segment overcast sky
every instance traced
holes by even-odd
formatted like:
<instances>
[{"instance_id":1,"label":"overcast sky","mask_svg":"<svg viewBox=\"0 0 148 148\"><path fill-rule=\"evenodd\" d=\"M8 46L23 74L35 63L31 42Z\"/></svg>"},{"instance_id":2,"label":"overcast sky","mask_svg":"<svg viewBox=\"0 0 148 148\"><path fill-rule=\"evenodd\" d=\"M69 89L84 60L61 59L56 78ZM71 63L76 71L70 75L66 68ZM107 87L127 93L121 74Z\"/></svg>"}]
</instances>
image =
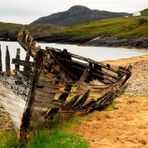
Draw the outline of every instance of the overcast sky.
<instances>
[{"instance_id":1,"label":"overcast sky","mask_svg":"<svg viewBox=\"0 0 148 148\"><path fill-rule=\"evenodd\" d=\"M70 8L71 6L76 5L83 5L88 7L92 9L104 10L116 12L134 12L148 8L148 0L0 0L0 22L9 22L26 24L30 23L36 19L42 16L46 16L56 12L64 11Z\"/></svg>"}]
</instances>

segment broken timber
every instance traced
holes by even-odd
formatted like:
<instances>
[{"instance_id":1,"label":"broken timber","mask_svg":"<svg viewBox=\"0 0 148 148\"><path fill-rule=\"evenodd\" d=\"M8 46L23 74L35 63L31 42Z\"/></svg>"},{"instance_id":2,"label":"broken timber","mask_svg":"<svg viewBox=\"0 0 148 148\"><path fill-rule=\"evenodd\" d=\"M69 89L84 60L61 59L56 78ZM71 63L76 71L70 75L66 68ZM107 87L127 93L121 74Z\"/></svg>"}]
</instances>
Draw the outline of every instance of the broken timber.
<instances>
[{"instance_id":1,"label":"broken timber","mask_svg":"<svg viewBox=\"0 0 148 148\"><path fill-rule=\"evenodd\" d=\"M64 49L63 50L52 48L47 47L46 50L40 48L29 34L28 32L24 31L19 33L18 40L19 44L24 48L26 52L26 56L25 60L20 60L20 49L17 49L17 53L15 59L12 59L12 64L15 64L15 68L14 72L11 71L10 66L10 57L8 48L7 46L6 53L6 71L2 73L2 67L1 48L0 51L0 98L3 105L6 110L9 114L14 124L16 130L21 141L25 141L27 138L27 133L33 129L37 128L38 126L50 124L50 121L57 118L60 114L86 114L91 112L95 110L99 110L103 109L112 102L112 100L122 93L123 87L125 83L131 75L130 67L127 68L123 67L115 67L109 64L105 64L83 57L73 54ZM30 61L30 55L33 59L33 62ZM23 66L24 68L22 71L19 66Z\"/></svg>"}]
</instances>

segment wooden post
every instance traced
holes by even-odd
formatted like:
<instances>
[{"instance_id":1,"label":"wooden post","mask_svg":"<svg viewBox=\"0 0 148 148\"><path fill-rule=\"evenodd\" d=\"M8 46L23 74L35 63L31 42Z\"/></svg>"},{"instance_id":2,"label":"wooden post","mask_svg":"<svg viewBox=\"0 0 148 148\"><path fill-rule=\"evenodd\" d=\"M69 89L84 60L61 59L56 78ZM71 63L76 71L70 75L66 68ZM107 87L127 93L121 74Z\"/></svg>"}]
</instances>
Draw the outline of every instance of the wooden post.
<instances>
[{"instance_id":1,"label":"wooden post","mask_svg":"<svg viewBox=\"0 0 148 148\"><path fill-rule=\"evenodd\" d=\"M25 67L24 65L24 75L28 75L31 71L31 69L30 65L26 65ZM26 56L25 61L28 62L29 62L30 58L29 50L26 54Z\"/></svg>"},{"instance_id":2,"label":"wooden post","mask_svg":"<svg viewBox=\"0 0 148 148\"><path fill-rule=\"evenodd\" d=\"M6 70L7 74L10 74L10 55L9 51L8 46L6 46L6 50L5 63Z\"/></svg>"},{"instance_id":3,"label":"wooden post","mask_svg":"<svg viewBox=\"0 0 148 148\"><path fill-rule=\"evenodd\" d=\"M20 48L17 48L16 59L20 60ZM15 71L19 71L20 66L18 65L20 64L15 64Z\"/></svg>"},{"instance_id":4,"label":"wooden post","mask_svg":"<svg viewBox=\"0 0 148 148\"><path fill-rule=\"evenodd\" d=\"M2 59L1 48L1 44L0 46L0 72L2 72Z\"/></svg>"},{"instance_id":5,"label":"wooden post","mask_svg":"<svg viewBox=\"0 0 148 148\"><path fill-rule=\"evenodd\" d=\"M25 61L29 62L30 58L30 55L28 51L26 54L26 56Z\"/></svg>"},{"instance_id":6,"label":"wooden post","mask_svg":"<svg viewBox=\"0 0 148 148\"><path fill-rule=\"evenodd\" d=\"M30 98L29 96L25 111L24 112L22 120L22 124L20 130L20 140L22 144L24 142L27 141L27 137L28 129L30 125L30 121L32 113L33 105L35 100L36 86L38 82L38 80L40 76L41 69L43 62L43 51L41 50L39 50L36 56L35 61L35 69L33 78L32 83L31 89L30 92Z\"/></svg>"}]
</instances>

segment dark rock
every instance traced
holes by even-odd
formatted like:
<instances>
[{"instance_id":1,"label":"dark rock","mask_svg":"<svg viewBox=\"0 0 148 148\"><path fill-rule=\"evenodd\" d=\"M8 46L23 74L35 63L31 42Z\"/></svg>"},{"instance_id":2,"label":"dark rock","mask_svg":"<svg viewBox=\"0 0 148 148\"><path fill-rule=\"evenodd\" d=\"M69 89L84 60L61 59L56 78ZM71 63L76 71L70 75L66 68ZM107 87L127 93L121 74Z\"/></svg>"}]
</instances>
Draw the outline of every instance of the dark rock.
<instances>
[{"instance_id":1,"label":"dark rock","mask_svg":"<svg viewBox=\"0 0 148 148\"><path fill-rule=\"evenodd\" d=\"M117 47L126 46L130 47L143 48L148 48L148 38L131 39L122 39L110 37L98 37L96 38L91 40L84 44L86 45L101 46L106 46Z\"/></svg>"},{"instance_id":2,"label":"dark rock","mask_svg":"<svg viewBox=\"0 0 148 148\"><path fill-rule=\"evenodd\" d=\"M81 36L79 37L73 37L68 39L67 42L70 43L75 44L73 43L78 44L76 43L81 44L82 44L87 42L93 39L93 37L89 36Z\"/></svg>"},{"instance_id":3,"label":"dark rock","mask_svg":"<svg viewBox=\"0 0 148 148\"><path fill-rule=\"evenodd\" d=\"M37 41L48 42L48 43L55 42L60 42L64 43L66 41L73 36L65 35L53 35L51 36L43 37L37 38L33 38Z\"/></svg>"},{"instance_id":4,"label":"dark rock","mask_svg":"<svg viewBox=\"0 0 148 148\"><path fill-rule=\"evenodd\" d=\"M45 42L50 42L48 43L54 42L63 43L78 44L82 44L87 42L93 39L93 37L89 36L84 36L76 37L68 35L60 35L62 36L58 35L54 35L50 36L38 38L35 38L35 40Z\"/></svg>"}]
</instances>

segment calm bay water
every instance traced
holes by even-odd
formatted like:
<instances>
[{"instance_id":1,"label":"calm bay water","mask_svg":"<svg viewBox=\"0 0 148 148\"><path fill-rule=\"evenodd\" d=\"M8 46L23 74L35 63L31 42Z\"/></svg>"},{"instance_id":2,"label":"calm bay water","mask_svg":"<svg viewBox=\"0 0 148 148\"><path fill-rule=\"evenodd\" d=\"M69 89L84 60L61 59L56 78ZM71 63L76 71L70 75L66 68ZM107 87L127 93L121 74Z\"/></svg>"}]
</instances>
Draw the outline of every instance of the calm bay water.
<instances>
[{"instance_id":1,"label":"calm bay water","mask_svg":"<svg viewBox=\"0 0 148 148\"><path fill-rule=\"evenodd\" d=\"M117 59L124 58L141 55L148 54L148 50L131 49L123 48L119 48L111 47L113 48L107 47L101 47L83 46L73 45L65 44L47 43L39 43L39 45L43 48L47 47L45 46L52 47L62 49L66 49L70 52L83 56L89 58L99 61L106 60L112 60ZM16 54L16 48L21 48L21 59L24 59L25 57L25 51L20 46L17 42L8 42L0 41L0 43L2 51L3 63L5 62L5 57L6 45L8 45L10 53L11 58L14 58ZM13 69L13 66L12 67Z\"/></svg>"},{"instance_id":2,"label":"calm bay water","mask_svg":"<svg viewBox=\"0 0 148 148\"><path fill-rule=\"evenodd\" d=\"M85 46L72 45L66 44L60 44L52 43L46 44L48 43L43 43L42 42L41 47L45 48L47 46L53 47L61 49L66 49L70 52L80 55L85 57L90 58L97 61L108 60L113 60L117 59L130 57L135 56L141 55L148 54L148 50L131 49L123 48L107 47L101 47Z\"/></svg>"}]
</instances>

